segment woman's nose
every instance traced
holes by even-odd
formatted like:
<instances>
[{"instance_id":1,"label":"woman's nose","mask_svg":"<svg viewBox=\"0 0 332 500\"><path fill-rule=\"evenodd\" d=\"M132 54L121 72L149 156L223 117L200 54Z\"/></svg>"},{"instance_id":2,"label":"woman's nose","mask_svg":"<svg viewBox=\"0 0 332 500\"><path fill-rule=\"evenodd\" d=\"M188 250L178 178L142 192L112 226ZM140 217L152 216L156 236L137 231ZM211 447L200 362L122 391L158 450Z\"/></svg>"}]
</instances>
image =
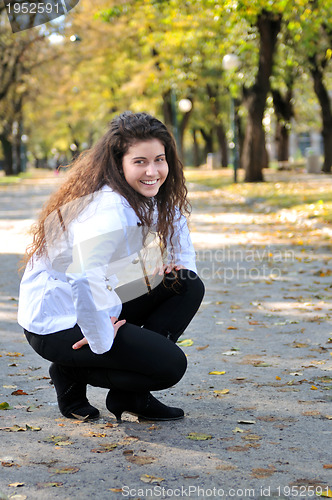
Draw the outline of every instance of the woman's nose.
<instances>
[{"instance_id":1,"label":"woman's nose","mask_svg":"<svg viewBox=\"0 0 332 500\"><path fill-rule=\"evenodd\" d=\"M150 176L154 175L157 170L155 164L151 162L151 163L148 164L146 168L146 175L150 175Z\"/></svg>"}]
</instances>

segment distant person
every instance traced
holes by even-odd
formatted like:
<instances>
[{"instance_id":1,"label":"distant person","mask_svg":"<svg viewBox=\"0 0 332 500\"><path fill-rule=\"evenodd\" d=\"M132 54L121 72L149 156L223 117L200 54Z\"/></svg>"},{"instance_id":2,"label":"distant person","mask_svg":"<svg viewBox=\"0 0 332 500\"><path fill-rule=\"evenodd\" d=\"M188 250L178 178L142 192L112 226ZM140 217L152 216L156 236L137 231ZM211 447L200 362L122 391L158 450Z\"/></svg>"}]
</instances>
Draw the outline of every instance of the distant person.
<instances>
[{"instance_id":1,"label":"distant person","mask_svg":"<svg viewBox=\"0 0 332 500\"><path fill-rule=\"evenodd\" d=\"M61 187L50 198L33 229L34 238L26 254L27 264L20 288L18 322L24 329L28 342L38 354L51 362L50 375L55 387L60 411L66 418L97 418L100 412L89 403L86 394L87 384L109 389L105 404L120 422L124 410L148 420L172 420L184 417L183 409L167 406L156 399L150 392L165 389L177 383L185 373L187 364L186 357L176 343L198 310L204 294L204 286L197 274L194 251L187 226L188 203L182 165L178 157L174 140L164 124L148 114L125 112L112 120L108 131L91 150L83 153L75 160Z\"/></svg>"}]
</instances>

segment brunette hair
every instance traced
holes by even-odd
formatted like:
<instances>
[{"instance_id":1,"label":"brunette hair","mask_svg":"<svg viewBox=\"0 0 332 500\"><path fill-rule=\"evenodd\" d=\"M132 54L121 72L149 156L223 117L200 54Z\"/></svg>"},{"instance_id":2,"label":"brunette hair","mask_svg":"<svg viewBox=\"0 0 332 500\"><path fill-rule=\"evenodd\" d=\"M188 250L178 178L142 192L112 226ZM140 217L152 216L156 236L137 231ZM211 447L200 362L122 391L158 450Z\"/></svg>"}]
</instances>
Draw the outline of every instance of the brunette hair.
<instances>
[{"instance_id":1,"label":"brunette hair","mask_svg":"<svg viewBox=\"0 0 332 500\"><path fill-rule=\"evenodd\" d=\"M158 216L156 230L161 241L162 251L166 248L168 239L172 243L172 238L174 234L174 222L182 214L188 214L190 210L183 171L183 166L178 156L174 139L164 124L156 118L146 113L134 113L127 111L114 118L111 122L108 130L100 140L89 150L82 153L70 166L70 171L63 184L50 198L42 210L38 220L32 228L33 242L27 249L25 257L25 263L34 255L39 256L46 254L45 222L50 215L56 213L60 214L60 210L66 204L77 207L66 215L66 224L78 216L86 205L90 195L101 189L104 185L108 185L126 199L137 215L143 226L151 227L154 206L156 205ZM130 146L138 142L157 138L164 146L169 171L166 179L153 199L145 197L133 189L124 178L122 167L122 160ZM84 197L85 202L74 204L70 202ZM55 234L53 242L60 236ZM50 243L48 234L47 245Z\"/></svg>"}]
</instances>

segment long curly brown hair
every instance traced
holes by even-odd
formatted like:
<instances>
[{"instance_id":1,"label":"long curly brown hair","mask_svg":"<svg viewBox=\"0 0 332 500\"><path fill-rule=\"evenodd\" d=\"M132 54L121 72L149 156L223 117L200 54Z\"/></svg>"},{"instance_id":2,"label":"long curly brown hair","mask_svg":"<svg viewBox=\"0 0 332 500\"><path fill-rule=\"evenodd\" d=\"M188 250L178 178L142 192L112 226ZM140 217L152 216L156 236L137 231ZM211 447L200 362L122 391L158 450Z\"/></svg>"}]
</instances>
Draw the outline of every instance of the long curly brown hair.
<instances>
[{"instance_id":1,"label":"long curly brown hair","mask_svg":"<svg viewBox=\"0 0 332 500\"><path fill-rule=\"evenodd\" d=\"M175 142L171 134L163 123L154 117L146 113L134 113L126 111L112 120L108 130L100 140L89 150L82 153L70 166L70 171L64 182L60 187L50 198L43 208L37 221L32 227L33 241L27 249L24 261L29 261L33 255L40 256L46 254L46 242L45 229L46 219L53 214L59 214L65 205L76 207L70 213L66 212L66 225L77 216L84 208L93 194L106 184L126 199L137 215L141 223L147 228L151 227L155 204L158 212L158 220L155 228L160 239L162 250L166 248L168 239L171 243L174 235L174 223L179 214L190 214L190 209L183 171L183 166L178 156ZM157 138L164 146L169 170L168 175L154 199L148 198L135 191L125 180L122 169L122 160L130 146L138 142ZM80 198L85 199L83 203L69 203ZM55 232L52 244L61 235ZM51 244L48 233L47 238L47 245Z\"/></svg>"}]
</instances>

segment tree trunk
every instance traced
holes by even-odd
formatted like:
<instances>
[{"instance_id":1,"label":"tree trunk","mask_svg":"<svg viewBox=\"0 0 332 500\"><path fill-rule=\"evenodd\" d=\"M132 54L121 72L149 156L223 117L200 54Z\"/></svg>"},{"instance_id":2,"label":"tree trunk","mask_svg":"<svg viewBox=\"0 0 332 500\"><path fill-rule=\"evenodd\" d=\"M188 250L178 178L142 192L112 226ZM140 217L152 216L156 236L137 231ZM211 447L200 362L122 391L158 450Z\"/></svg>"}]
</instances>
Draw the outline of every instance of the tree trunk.
<instances>
[{"instance_id":1,"label":"tree trunk","mask_svg":"<svg viewBox=\"0 0 332 500\"><path fill-rule=\"evenodd\" d=\"M163 120L166 126L170 128L172 128L173 124L173 116L172 105L171 92L169 89L167 92L163 94L163 102L162 106L163 116Z\"/></svg>"},{"instance_id":2,"label":"tree trunk","mask_svg":"<svg viewBox=\"0 0 332 500\"><path fill-rule=\"evenodd\" d=\"M248 116L242 153L241 158L241 165L245 170L245 182L252 182L263 181L263 176L262 169L267 166L267 154L265 144L265 135L262 122L265 108L266 100L270 87L270 76L272 72L274 51L281 24L281 16L264 10L257 18L257 25L260 36L259 65L255 83L247 92L246 101L248 109Z\"/></svg>"},{"instance_id":3,"label":"tree trunk","mask_svg":"<svg viewBox=\"0 0 332 500\"><path fill-rule=\"evenodd\" d=\"M235 127L238 145L237 143L239 159L241 157L243 149L244 137L244 132L243 121L239 113L240 102L238 99L234 99L234 113ZM238 166L241 168L241 165Z\"/></svg>"},{"instance_id":4,"label":"tree trunk","mask_svg":"<svg viewBox=\"0 0 332 500\"><path fill-rule=\"evenodd\" d=\"M227 139L225 131L224 125L220 119L220 107L218 99L218 88L214 88L209 84L207 84L207 91L210 101L212 111L215 118L215 129L221 155L221 161L222 167L228 167L228 148Z\"/></svg>"},{"instance_id":5,"label":"tree trunk","mask_svg":"<svg viewBox=\"0 0 332 500\"><path fill-rule=\"evenodd\" d=\"M180 158L184 163L184 134L186 129L189 122L189 119L192 112L193 106L189 112L184 113L181 121L179 125L179 146L178 144L179 150L179 154Z\"/></svg>"},{"instance_id":6,"label":"tree trunk","mask_svg":"<svg viewBox=\"0 0 332 500\"><path fill-rule=\"evenodd\" d=\"M221 166L225 168L228 166L228 147L227 140L224 128L222 123L218 123L215 128L220 150L221 152Z\"/></svg>"},{"instance_id":7,"label":"tree trunk","mask_svg":"<svg viewBox=\"0 0 332 500\"><path fill-rule=\"evenodd\" d=\"M200 153L199 146L197 138L197 129L193 129L192 131L193 141L193 163L195 167L199 167L200 165Z\"/></svg>"},{"instance_id":8,"label":"tree trunk","mask_svg":"<svg viewBox=\"0 0 332 500\"><path fill-rule=\"evenodd\" d=\"M322 171L326 173L331 173L332 163L332 117L331 104L328 92L323 81L323 73L317 64L316 55L309 59L312 64L311 68L311 72L314 82L314 89L321 106L322 118L322 132L324 148L324 161Z\"/></svg>"},{"instance_id":9,"label":"tree trunk","mask_svg":"<svg viewBox=\"0 0 332 500\"><path fill-rule=\"evenodd\" d=\"M285 124L284 125L281 121L277 121L275 137L277 148L277 158L278 162L287 162L289 159L289 131Z\"/></svg>"},{"instance_id":10,"label":"tree trunk","mask_svg":"<svg viewBox=\"0 0 332 500\"><path fill-rule=\"evenodd\" d=\"M277 156L278 161L288 161L289 157L289 135L291 119L294 117L294 112L292 103L293 93L292 87L294 82L290 80L288 90L283 97L279 90L272 90L273 101L277 122L276 132Z\"/></svg>"},{"instance_id":11,"label":"tree trunk","mask_svg":"<svg viewBox=\"0 0 332 500\"><path fill-rule=\"evenodd\" d=\"M14 173L13 168L13 154L12 145L10 141L8 139L6 135L2 134L0 136L0 141L2 145L4 156L4 171L6 176L15 174Z\"/></svg>"},{"instance_id":12,"label":"tree trunk","mask_svg":"<svg viewBox=\"0 0 332 500\"><path fill-rule=\"evenodd\" d=\"M208 132L201 128L200 131L205 142L205 150L204 148L205 160L206 158L208 153L213 153L214 149L213 148L213 134L212 130Z\"/></svg>"}]
</instances>

